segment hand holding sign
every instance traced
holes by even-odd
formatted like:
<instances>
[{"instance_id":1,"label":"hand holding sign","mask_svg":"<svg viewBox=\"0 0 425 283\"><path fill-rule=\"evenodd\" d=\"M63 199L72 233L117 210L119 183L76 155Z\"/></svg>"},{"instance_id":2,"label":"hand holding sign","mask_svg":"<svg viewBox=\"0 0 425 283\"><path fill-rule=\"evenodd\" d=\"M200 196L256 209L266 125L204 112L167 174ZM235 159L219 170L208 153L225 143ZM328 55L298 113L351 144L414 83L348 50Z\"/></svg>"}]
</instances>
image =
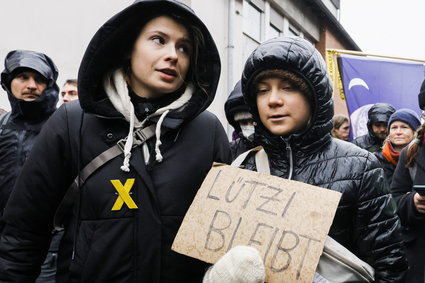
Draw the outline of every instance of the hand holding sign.
<instances>
[{"instance_id":1,"label":"hand holding sign","mask_svg":"<svg viewBox=\"0 0 425 283\"><path fill-rule=\"evenodd\" d=\"M266 266L267 282L311 282L340 198L340 193L299 182L287 180L281 178L224 165L212 167L203 183L186 215L173 244L173 250L214 264L222 256L233 247L239 245L248 245L258 249Z\"/></svg>"}]
</instances>

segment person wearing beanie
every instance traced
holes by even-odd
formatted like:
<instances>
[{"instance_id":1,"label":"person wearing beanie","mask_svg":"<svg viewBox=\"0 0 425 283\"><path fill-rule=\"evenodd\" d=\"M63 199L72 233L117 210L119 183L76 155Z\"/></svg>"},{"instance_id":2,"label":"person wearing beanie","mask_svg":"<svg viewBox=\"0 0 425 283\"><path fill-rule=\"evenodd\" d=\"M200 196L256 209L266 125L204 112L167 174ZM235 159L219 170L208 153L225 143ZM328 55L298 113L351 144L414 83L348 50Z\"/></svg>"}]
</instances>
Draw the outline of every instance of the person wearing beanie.
<instances>
[{"instance_id":1,"label":"person wearing beanie","mask_svg":"<svg viewBox=\"0 0 425 283\"><path fill-rule=\"evenodd\" d=\"M225 103L224 107L227 120L232 127L234 128L233 139L230 143L231 152L232 152L233 159L240 155L242 153L257 146L256 142L254 140L254 131L253 118L248 106L245 102L242 94L241 85L240 81L238 81Z\"/></svg>"},{"instance_id":2,"label":"person wearing beanie","mask_svg":"<svg viewBox=\"0 0 425 283\"><path fill-rule=\"evenodd\" d=\"M206 110L214 99L219 81L221 67L219 53L213 38L207 27L189 6L176 0L137 0L113 16L100 27L88 44L78 71L78 101L64 103L46 123L24 167L5 208L0 233L0 282L34 282L50 241L53 222L65 230L59 250L56 282L90 282L94 283L115 282L167 283L172 282L200 283L210 264L173 251L171 247L182 221L204 179L214 162L230 163L231 157L227 136L219 119ZM58 211L64 213L63 221L57 222ZM71 204L67 210L61 209L65 203Z\"/></svg>"},{"instance_id":3,"label":"person wearing beanie","mask_svg":"<svg viewBox=\"0 0 425 283\"><path fill-rule=\"evenodd\" d=\"M375 269L375 282L404 282L407 268L400 231L400 223L395 211L395 204L390 194L388 186L383 180L384 172L375 156L353 144L331 137L333 111L332 84L322 56L310 42L298 37L278 37L261 43L250 55L246 61L242 75L242 92L253 116L255 128L255 138L264 149L268 159L271 175L294 180L343 193L328 235L334 239L361 259L367 262ZM245 169L256 171L255 153L251 152L242 163Z\"/></svg>"},{"instance_id":4,"label":"person wearing beanie","mask_svg":"<svg viewBox=\"0 0 425 283\"><path fill-rule=\"evenodd\" d=\"M388 121L390 117L395 111L394 107L390 104L386 103L376 103L369 109L368 114L368 119L367 123L368 133L365 135L355 138L352 142L356 145L371 152L377 152L382 149L383 143L388 135Z\"/></svg>"},{"instance_id":5,"label":"person wearing beanie","mask_svg":"<svg viewBox=\"0 0 425 283\"><path fill-rule=\"evenodd\" d=\"M399 159L400 153L404 147L406 147L414 138L415 131L417 130L420 125L420 121L417 113L410 109L404 108L398 110L391 115L388 122L388 129L389 135L385 141L381 151L374 153L380 162L384 170L386 179L391 186L393 174Z\"/></svg>"},{"instance_id":6,"label":"person wearing beanie","mask_svg":"<svg viewBox=\"0 0 425 283\"><path fill-rule=\"evenodd\" d=\"M425 253L423 252L425 248L425 195L418 193L415 189L416 186L421 186L425 185L425 124L423 123L418 127L417 117L416 112L414 120L409 114L405 113L403 116L394 117L393 121L404 119L409 126L413 128L417 128L414 138L411 143L404 147L399 156L397 165L392 178L391 189L392 194L397 204L397 211L403 226L402 233L405 246L406 254L409 264L409 268L407 276L407 283L425 282Z\"/></svg>"}]
</instances>

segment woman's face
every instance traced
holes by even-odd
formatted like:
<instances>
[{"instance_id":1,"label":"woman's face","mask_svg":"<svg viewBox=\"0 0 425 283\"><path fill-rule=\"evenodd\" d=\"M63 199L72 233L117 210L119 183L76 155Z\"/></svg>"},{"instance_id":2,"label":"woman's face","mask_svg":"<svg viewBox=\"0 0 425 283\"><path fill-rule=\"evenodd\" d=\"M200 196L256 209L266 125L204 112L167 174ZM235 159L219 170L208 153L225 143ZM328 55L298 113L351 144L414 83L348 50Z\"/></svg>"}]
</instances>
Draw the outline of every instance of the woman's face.
<instances>
[{"instance_id":1,"label":"woman's face","mask_svg":"<svg viewBox=\"0 0 425 283\"><path fill-rule=\"evenodd\" d=\"M149 21L144 27L135 42L131 56L131 74L129 79L129 83L134 92L141 97L150 98L160 97L164 94L171 93L179 89L183 83L189 68L192 43L187 29L181 24L169 17L165 16L159 16Z\"/></svg>"},{"instance_id":2,"label":"woman's face","mask_svg":"<svg viewBox=\"0 0 425 283\"><path fill-rule=\"evenodd\" d=\"M349 134L350 126L348 122L344 122L338 129L334 129L334 133L336 138L347 141L349 137Z\"/></svg>"},{"instance_id":3,"label":"woman's face","mask_svg":"<svg viewBox=\"0 0 425 283\"><path fill-rule=\"evenodd\" d=\"M309 122L311 114L310 104L304 94L299 91L292 86L289 81L279 78L272 77L263 80L258 83L255 90L256 92L257 106L261 122L272 134L285 136L294 133L300 132L306 128Z\"/></svg>"},{"instance_id":4,"label":"woman's face","mask_svg":"<svg viewBox=\"0 0 425 283\"><path fill-rule=\"evenodd\" d=\"M400 121L395 121L390 125L389 134L389 139L393 146L397 151L401 151L401 149L408 145L413 139L414 137L414 132L407 123Z\"/></svg>"}]
</instances>

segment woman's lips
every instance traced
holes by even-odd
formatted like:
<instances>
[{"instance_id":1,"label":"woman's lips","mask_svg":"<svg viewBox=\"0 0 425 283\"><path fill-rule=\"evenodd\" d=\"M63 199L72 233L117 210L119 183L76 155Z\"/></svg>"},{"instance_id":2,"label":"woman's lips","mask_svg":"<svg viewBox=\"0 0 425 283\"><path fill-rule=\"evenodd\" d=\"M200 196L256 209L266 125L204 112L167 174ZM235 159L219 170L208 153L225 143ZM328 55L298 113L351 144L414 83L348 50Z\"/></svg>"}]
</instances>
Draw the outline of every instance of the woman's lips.
<instances>
[{"instance_id":1,"label":"woman's lips","mask_svg":"<svg viewBox=\"0 0 425 283\"><path fill-rule=\"evenodd\" d=\"M158 70L162 77L166 80L170 80L170 81L175 79L177 76L177 72L175 70L169 69L160 69L162 70Z\"/></svg>"},{"instance_id":2,"label":"woman's lips","mask_svg":"<svg viewBox=\"0 0 425 283\"><path fill-rule=\"evenodd\" d=\"M286 115L273 115L269 117L269 120L274 121L280 121L286 118L288 116Z\"/></svg>"}]
</instances>

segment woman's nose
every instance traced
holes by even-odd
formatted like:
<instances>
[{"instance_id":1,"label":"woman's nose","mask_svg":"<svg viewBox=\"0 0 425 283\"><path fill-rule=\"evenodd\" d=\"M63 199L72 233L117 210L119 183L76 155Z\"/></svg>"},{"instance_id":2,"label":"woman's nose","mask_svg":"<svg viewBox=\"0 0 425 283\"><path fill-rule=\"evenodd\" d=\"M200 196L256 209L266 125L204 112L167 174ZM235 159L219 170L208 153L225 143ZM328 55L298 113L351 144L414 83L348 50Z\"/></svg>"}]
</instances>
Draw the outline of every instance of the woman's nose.
<instances>
[{"instance_id":1,"label":"woman's nose","mask_svg":"<svg viewBox=\"0 0 425 283\"><path fill-rule=\"evenodd\" d=\"M278 89L272 89L269 98L269 104L273 106L278 105L282 105L284 103L282 94L280 93Z\"/></svg>"},{"instance_id":2,"label":"woman's nose","mask_svg":"<svg viewBox=\"0 0 425 283\"><path fill-rule=\"evenodd\" d=\"M169 44L166 50L166 60L177 60L178 57L176 47L174 45L170 44Z\"/></svg>"}]
</instances>

